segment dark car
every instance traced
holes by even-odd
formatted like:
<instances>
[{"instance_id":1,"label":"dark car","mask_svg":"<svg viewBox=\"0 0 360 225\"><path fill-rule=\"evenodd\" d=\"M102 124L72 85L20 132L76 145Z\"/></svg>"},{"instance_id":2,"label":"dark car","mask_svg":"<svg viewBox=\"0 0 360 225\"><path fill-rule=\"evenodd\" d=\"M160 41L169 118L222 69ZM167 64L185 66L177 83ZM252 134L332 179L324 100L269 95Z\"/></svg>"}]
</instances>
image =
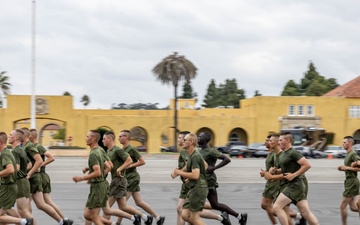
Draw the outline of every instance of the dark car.
<instances>
[{"instance_id":1,"label":"dark car","mask_svg":"<svg viewBox=\"0 0 360 225\"><path fill-rule=\"evenodd\" d=\"M357 144L353 145L353 149L359 156L360 154L360 144Z\"/></svg>"},{"instance_id":2,"label":"dark car","mask_svg":"<svg viewBox=\"0 0 360 225\"><path fill-rule=\"evenodd\" d=\"M147 152L147 146L138 146L136 147L139 152Z\"/></svg>"},{"instance_id":3,"label":"dark car","mask_svg":"<svg viewBox=\"0 0 360 225\"><path fill-rule=\"evenodd\" d=\"M254 142L256 143L252 143L247 147L250 155L250 157L262 157L264 156L259 156L263 153L266 153L262 150L266 149L267 151L267 149L262 141L261 143L259 142ZM260 152L257 151L261 150L260 151Z\"/></svg>"},{"instance_id":4,"label":"dark car","mask_svg":"<svg viewBox=\"0 0 360 225\"><path fill-rule=\"evenodd\" d=\"M311 149L307 146L293 146L294 149L301 153L304 157L309 158L316 158L314 159L323 158L327 158L328 156L328 154L324 152L316 150L313 150Z\"/></svg>"},{"instance_id":5,"label":"dark car","mask_svg":"<svg viewBox=\"0 0 360 225\"><path fill-rule=\"evenodd\" d=\"M240 155L245 158L247 157L251 157L251 155L249 151L248 150L246 145L235 145L231 146L229 152L228 150L228 154L230 155L230 157L236 156L234 157L238 157Z\"/></svg>"},{"instance_id":6,"label":"dark car","mask_svg":"<svg viewBox=\"0 0 360 225\"><path fill-rule=\"evenodd\" d=\"M163 152L177 152L177 150L176 146L171 146L167 148L168 147L160 146L160 151Z\"/></svg>"},{"instance_id":7,"label":"dark car","mask_svg":"<svg viewBox=\"0 0 360 225\"><path fill-rule=\"evenodd\" d=\"M269 153L268 147L267 149L264 145L259 147L258 148L251 152L252 153L252 157L258 158L263 157L265 157L266 158Z\"/></svg>"},{"instance_id":8,"label":"dark car","mask_svg":"<svg viewBox=\"0 0 360 225\"><path fill-rule=\"evenodd\" d=\"M238 145L245 146L246 148L246 144L244 142L240 141L230 141L224 146L220 146L216 147L219 152L224 153L229 153L230 149L233 145Z\"/></svg>"}]
</instances>

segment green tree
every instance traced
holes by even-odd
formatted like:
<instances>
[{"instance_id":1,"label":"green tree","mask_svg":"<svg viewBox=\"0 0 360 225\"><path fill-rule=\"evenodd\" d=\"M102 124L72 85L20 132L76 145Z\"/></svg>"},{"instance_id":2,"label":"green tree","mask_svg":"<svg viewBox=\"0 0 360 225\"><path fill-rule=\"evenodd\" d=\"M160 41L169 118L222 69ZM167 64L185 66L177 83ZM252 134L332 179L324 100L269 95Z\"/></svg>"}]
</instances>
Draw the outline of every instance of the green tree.
<instances>
[{"instance_id":1,"label":"green tree","mask_svg":"<svg viewBox=\"0 0 360 225\"><path fill-rule=\"evenodd\" d=\"M83 104L86 109L86 106L90 104L90 99L88 95L83 95L80 102L83 103Z\"/></svg>"},{"instance_id":2,"label":"green tree","mask_svg":"<svg viewBox=\"0 0 360 225\"><path fill-rule=\"evenodd\" d=\"M290 80L285 86L283 92L282 91L281 96L299 96L301 95L301 91L300 90L299 85L298 85L292 80Z\"/></svg>"},{"instance_id":3,"label":"green tree","mask_svg":"<svg viewBox=\"0 0 360 225\"><path fill-rule=\"evenodd\" d=\"M204 104L202 104L203 107L208 108L213 108L219 106L220 99L219 90L217 87L214 79L212 79L208 87L207 92L204 98Z\"/></svg>"},{"instance_id":4,"label":"green tree","mask_svg":"<svg viewBox=\"0 0 360 225\"><path fill-rule=\"evenodd\" d=\"M1 73L0 71L0 88L2 93L0 99L0 108L4 107L3 106L3 98L7 96L6 95L10 94L10 88L11 84L8 82L10 77L6 76L6 71L2 71Z\"/></svg>"},{"instance_id":5,"label":"green tree","mask_svg":"<svg viewBox=\"0 0 360 225\"><path fill-rule=\"evenodd\" d=\"M186 81L183 86L183 93L181 97L181 98L186 99L190 99L195 98L197 97L197 93L193 92L192 86L191 85L191 81L188 82Z\"/></svg>"},{"instance_id":6,"label":"green tree","mask_svg":"<svg viewBox=\"0 0 360 225\"><path fill-rule=\"evenodd\" d=\"M283 91L281 95L284 96L297 96L301 95L312 96L319 96L323 95L338 86L336 79L333 78L327 79L323 76L320 75L317 71L315 66L313 62L310 62L308 71L304 73L304 77L301 79L300 84L296 84L293 80L290 80L285 86Z\"/></svg>"},{"instance_id":7,"label":"green tree","mask_svg":"<svg viewBox=\"0 0 360 225\"><path fill-rule=\"evenodd\" d=\"M240 100L246 98L244 89L238 89L236 79L226 79L225 84L221 84L217 88L215 82L216 81L212 80L208 87L207 94L205 95L203 107L210 108L221 106L228 108L226 107L240 108Z\"/></svg>"},{"instance_id":8,"label":"green tree","mask_svg":"<svg viewBox=\"0 0 360 225\"><path fill-rule=\"evenodd\" d=\"M152 71L156 77L161 83L166 84L172 84L174 88L174 145L177 146L177 116L177 103L178 99L177 92L177 88L180 80L184 80L188 82L196 77L197 69L192 62L187 59L183 56L178 55L176 51L173 54L166 57L159 63L154 67Z\"/></svg>"},{"instance_id":9,"label":"green tree","mask_svg":"<svg viewBox=\"0 0 360 225\"><path fill-rule=\"evenodd\" d=\"M71 96L71 93L67 91L66 90L63 94L63 96Z\"/></svg>"}]
</instances>

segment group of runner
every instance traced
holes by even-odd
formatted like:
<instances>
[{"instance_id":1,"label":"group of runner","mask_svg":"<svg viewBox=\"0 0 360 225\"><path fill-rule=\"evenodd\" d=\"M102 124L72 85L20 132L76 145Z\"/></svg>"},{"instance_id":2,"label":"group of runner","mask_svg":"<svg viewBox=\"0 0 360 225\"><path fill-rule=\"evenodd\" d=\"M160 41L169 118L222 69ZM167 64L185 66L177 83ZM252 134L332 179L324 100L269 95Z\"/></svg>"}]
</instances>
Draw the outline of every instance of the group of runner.
<instances>
[{"instance_id":1,"label":"group of runner","mask_svg":"<svg viewBox=\"0 0 360 225\"><path fill-rule=\"evenodd\" d=\"M31 200L33 200L37 208L43 211L59 223L59 225L72 225L74 221L64 216L60 209L52 200L50 195L51 191L51 187L50 178L45 170L46 165L54 161L54 158L44 147L37 143L38 132L34 129L23 128L12 130L8 135L4 132L0 132L0 224L16 224L27 225L38 224L32 215ZM7 148L8 142L11 146L11 150ZM15 202L17 210L13 209Z\"/></svg>"}]
</instances>

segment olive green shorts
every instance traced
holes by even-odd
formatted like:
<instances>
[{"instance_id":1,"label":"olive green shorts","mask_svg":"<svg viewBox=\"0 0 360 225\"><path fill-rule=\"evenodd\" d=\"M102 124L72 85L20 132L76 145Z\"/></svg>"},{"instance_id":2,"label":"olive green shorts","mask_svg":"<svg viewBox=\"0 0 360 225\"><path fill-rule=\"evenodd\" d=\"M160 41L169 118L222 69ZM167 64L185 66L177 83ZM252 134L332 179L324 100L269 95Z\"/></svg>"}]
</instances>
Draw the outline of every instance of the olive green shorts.
<instances>
[{"instance_id":1,"label":"olive green shorts","mask_svg":"<svg viewBox=\"0 0 360 225\"><path fill-rule=\"evenodd\" d=\"M279 182L275 181L268 180L265 185L264 192L263 190L262 196L265 198L271 199L275 199L279 193Z\"/></svg>"},{"instance_id":2,"label":"olive green shorts","mask_svg":"<svg viewBox=\"0 0 360 225\"><path fill-rule=\"evenodd\" d=\"M296 179L284 185L284 189L282 191L283 194L292 200L292 203L296 205L297 203L298 202L302 200L306 200L307 194L307 189L305 186L303 179Z\"/></svg>"},{"instance_id":3,"label":"olive green shorts","mask_svg":"<svg viewBox=\"0 0 360 225\"><path fill-rule=\"evenodd\" d=\"M207 199L208 191L207 185L205 179L204 182L197 182L199 183L195 185L195 187L190 189L184 203L183 207L184 209L188 209L193 212L203 211L201 210L203 210L206 199Z\"/></svg>"},{"instance_id":4,"label":"olive green shorts","mask_svg":"<svg viewBox=\"0 0 360 225\"><path fill-rule=\"evenodd\" d=\"M217 182L217 178L215 174L214 173L212 174L206 174L206 178L208 187L208 189L215 189L219 187L219 186Z\"/></svg>"},{"instance_id":5,"label":"olive green shorts","mask_svg":"<svg viewBox=\"0 0 360 225\"><path fill-rule=\"evenodd\" d=\"M95 183L91 183L90 186L90 192L86 203L86 207L90 209L107 207L106 206L108 198L107 195L108 191L108 187L105 181L101 181L103 182Z\"/></svg>"},{"instance_id":6,"label":"olive green shorts","mask_svg":"<svg viewBox=\"0 0 360 225\"><path fill-rule=\"evenodd\" d=\"M40 172L42 180L42 183L43 193L51 193L51 182L50 178L48 174L44 172Z\"/></svg>"},{"instance_id":7,"label":"olive green shorts","mask_svg":"<svg viewBox=\"0 0 360 225\"><path fill-rule=\"evenodd\" d=\"M356 176L356 178L351 178L345 179L344 184L344 189L345 189L343 193L343 197L353 197L358 195L359 193L359 180Z\"/></svg>"},{"instance_id":8,"label":"olive green shorts","mask_svg":"<svg viewBox=\"0 0 360 225\"><path fill-rule=\"evenodd\" d=\"M115 177L111 182L109 186L109 196L111 196L115 198L115 199L119 199L125 197L127 193L126 189L127 187L127 179L124 177Z\"/></svg>"},{"instance_id":9,"label":"olive green shorts","mask_svg":"<svg viewBox=\"0 0 360 225\"><path fill-rule=\"evenodd\" d=\"M189 192L190 188L188 184L186 183L182 183L182 186L181 186L179 198L182 199L186 199L187 193Z\"/></svg>"},{"instance_id":10,"label":"olive green shorts","mask_svg":"<svg viewBox=\"0 0 360 225\"><path fill-rule=\"evenodd\" d=\"M15 205L17 194L18 189L16 183L11 183L13 184L4 184L0 186L0 208L3 209L10 209Z\"/></svg>"},{"instance_id":11,"label":"olive green shorts","mask_svg":"<svg viewBox=\"0 0 360 225\"><path fill-rule=\"evenodd\" d=\"M42 181L41 174L37 172L33 174L29 180L30 184L30 189L31 193L42 192L43 190L42 185Z\"/></svg>"},{"instance_id":12,"label":"olive green shorts","mask_svg":"<svg viewBox=\"0 0 360 225\"><path fill-rule=\"evenodd\" d=\"M21 197L29 198L30 196L30 185L29 180L26 179L26 177L22 177L24 178L17 179L16 183L18 188L18 190L16 198L23 198Z\"/></svg>"},{"instance_id":13,"label":"olive green shorts","mask_svg":"<svg viewBox=\"0 0 360 225\"><path fill-rule=\"evenodd\" d=\"M127 188L127 192L139 192L140 190L140 176L138 172L132 172L128 174L126 174L126 176L128 184Z\"/></svg>"}]
</instances>

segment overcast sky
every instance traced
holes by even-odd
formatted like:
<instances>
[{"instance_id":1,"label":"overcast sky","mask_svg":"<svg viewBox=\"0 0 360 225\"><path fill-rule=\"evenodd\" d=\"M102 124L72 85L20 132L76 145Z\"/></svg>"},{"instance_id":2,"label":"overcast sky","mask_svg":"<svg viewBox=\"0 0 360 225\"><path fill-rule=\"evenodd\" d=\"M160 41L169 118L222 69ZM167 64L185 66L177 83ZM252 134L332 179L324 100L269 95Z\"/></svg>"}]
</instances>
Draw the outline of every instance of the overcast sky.
<instances>
[{"instance_id":1,"label":"overcast sky","mask_svg":"<svg viewBox=\"0 0 360 225\"><path fill-rule=\"evenodd\" d=\"M239 88L244 89L247 98L253 97L255 90L266 96L279 96L288 79L293 79L298 83L308 68L309 60L313 61L319 73L327 78L335 78L339 84L343 84L360 75L360 1L316 0L301 1L277 0L228 0L220 1L198 0L134 0L130 1L108 0L36 0L36 95L62 95L66 90L74 96L74 108L84 108L79 99L85 94L90 97L91 103L87 108L96 108L109 109L113 103L159 103L159 107L166 107L173 96L173 87L160 84L152 73L152 68L164 58L175 51L191 60L199 70L197 76L192 82L193 90L198 93L198 106L202 105L204 96L211 79L215 79L217 84L224 83L226 79L236 78ZM31 94L31 32L32 0L0 0L0 71L7 71L12 85L11 94ZM177 93L182 94L182 86Z\"/></svg>"}]
</instances>

